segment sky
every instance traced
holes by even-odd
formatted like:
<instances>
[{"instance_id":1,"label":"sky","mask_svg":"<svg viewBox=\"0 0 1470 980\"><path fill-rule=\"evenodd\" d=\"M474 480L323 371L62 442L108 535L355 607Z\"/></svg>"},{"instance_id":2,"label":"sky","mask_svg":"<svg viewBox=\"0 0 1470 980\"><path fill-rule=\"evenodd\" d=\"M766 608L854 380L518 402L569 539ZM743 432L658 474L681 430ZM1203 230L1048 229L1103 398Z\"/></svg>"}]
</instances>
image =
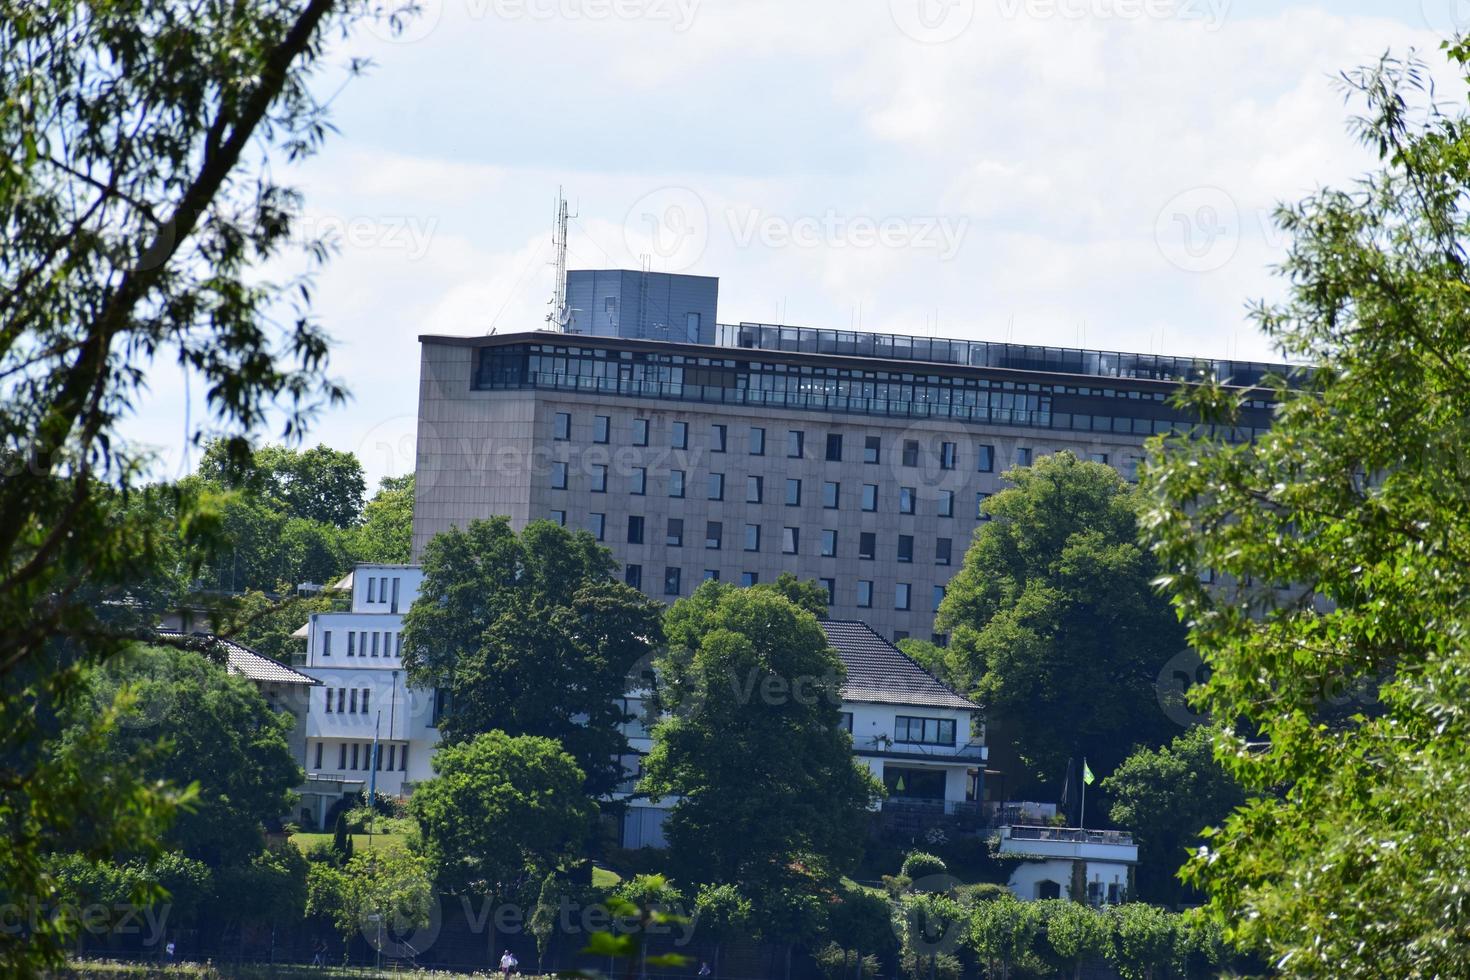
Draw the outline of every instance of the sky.
<instances>
[{"instance_id":1,"label":"sky","mask_svg":"<svg viewBox=\"0 0 1470 980\"><path fill-rule=\"evenodd\" d=\"M1270 220L1273 207L1324 186L1345 186L1374 162L1351 138L1336 72L1416 49L1443 82L1441 98L1463 98L1438 49L1442 37L1470 23L1470 0L1268 2L1262 0L424 0L421 13L399 34L373 23L331 50L333 65L366 54L376 67L337 90L338 76L326 73L337 132L315 158L275 173L304 192L303 231L333 238L339 251L316 278L314 313L335 341L331 372L354 392L350 403L320 416L306 441L358 452L371 482L412 471L420 335L506 333L543 327L553 286L552 221L559 187L571 203L570 268L640 268L720 277L720 321L754 321L1172 354L1268 360L1273 351L1247 318L1247 302L1282 295L1272 269L1288 242ZM160 359L125 434L157 451L160 476L181 476L198 461L186 444L185 420L205 416L199 393L172 363ZM267 272L284 276L306 261L294 255Z\"/></svg>"}]
</instances>

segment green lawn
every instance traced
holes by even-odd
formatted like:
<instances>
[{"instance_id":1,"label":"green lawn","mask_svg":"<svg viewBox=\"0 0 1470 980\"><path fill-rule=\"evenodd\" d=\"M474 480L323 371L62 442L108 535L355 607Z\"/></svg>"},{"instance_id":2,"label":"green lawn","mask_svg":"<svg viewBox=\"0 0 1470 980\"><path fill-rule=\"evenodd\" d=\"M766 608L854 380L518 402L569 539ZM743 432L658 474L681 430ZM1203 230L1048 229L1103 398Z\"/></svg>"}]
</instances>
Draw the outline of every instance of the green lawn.
<instances>
[{"instance_id":1,"label":"green lawn","mask_svg":"<svg viewBox=\"0 0 1470 980\"><path fill-rule=\"evenodd\" d=\"M599 889L611 889L621 882L621 876L616 872L610 869L594 866L592 873L592 885Z\"/></svg>"},{"instance_id":2,"label":"green lawn","mask_svg":"<svg viewBox=\"0 0 1470 980\"><path fill-rule=\"evenodd\" d=\"M360 853L369 848L371 839L373 848L402 848L407 840L402 834L376 834L371 836L365 833L356 833L351 835L355 853ZM299 832L291 836L292 841L304 853L317 844L330 846L334 835L330 833Z\"/></svg>"}]
</instances>

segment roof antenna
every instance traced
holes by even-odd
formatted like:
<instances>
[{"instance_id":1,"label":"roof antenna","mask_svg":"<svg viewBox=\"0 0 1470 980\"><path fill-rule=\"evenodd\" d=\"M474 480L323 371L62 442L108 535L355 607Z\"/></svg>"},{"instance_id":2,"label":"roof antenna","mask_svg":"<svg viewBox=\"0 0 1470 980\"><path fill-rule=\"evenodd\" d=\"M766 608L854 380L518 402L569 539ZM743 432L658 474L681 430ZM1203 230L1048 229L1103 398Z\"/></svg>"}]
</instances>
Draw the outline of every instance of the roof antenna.
<instances>
[{"instance_id":1,"label":"roof antenna","mask_svg":"<svg viewBox=\"0 0 1470 980\"><path fill-rule=\"evenodd\" d=\"M553 243L555 250L555 280L553 297L550 301L551 310L545 319L558 330L566 333L571 317L571 312L567 306L567 270L568 226L569 216L567 203L559 186L558 191L556 215L553 232Z\"/></svg>"}]
</instances>

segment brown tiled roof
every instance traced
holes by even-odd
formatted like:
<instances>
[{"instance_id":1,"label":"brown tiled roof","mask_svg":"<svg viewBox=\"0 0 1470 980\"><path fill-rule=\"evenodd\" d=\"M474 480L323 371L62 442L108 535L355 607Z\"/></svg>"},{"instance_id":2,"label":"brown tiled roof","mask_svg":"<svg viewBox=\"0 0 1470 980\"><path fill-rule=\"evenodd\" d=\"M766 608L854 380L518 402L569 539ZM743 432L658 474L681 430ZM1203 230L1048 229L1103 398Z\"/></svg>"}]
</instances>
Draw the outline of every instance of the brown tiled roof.
<instances>
[{"instance_id":1,"label":"brown tiled roof","mask_svg":"<svg viewBox=\"0 0 1470 980\"><path fill-rule=\"evenodd\" d=\"M975 711L978 706L955 692L860 620L824 620L819 623L847 669L847 678L841 689L841 697L850 701L951 708Z\"/></svg>"}]
</instances>

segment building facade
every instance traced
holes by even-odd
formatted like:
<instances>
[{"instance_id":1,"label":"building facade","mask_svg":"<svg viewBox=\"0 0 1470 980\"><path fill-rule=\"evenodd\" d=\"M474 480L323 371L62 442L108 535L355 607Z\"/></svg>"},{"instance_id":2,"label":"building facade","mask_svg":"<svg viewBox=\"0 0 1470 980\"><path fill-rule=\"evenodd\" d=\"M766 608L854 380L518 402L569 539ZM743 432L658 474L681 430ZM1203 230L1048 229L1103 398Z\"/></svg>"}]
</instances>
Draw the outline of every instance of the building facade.
<instances>
[{"instance_id":1,"label":"building facade","mask_svg":"<svg viewBox=\"0 0 1470 980\"><path fill-rule=\"evenodd\" d=\"M667 602L688 594L706 577L746 585L789 571L827 586L832 618L864 620L890 639L933 636L933 614L1007 468L1061 450L1111 465L1132 479L1149 436L1196 424L1167 400L1180 381L1222 377L1246 386L1260 382L1267 365L745 324L716 326L712 343L649 339L641 324L609 321L592 334L537 332L481 337L422 336L413 547L417 556L432 535L477 518L506 515L517 529L538 518L589 531L611 550L629 583ZM1269 426L1270 406L1263 397L1249 403L1236 438L1248 438Z\"/></svg>"},{"instance_id":2,"label":"building facade","mask_svg":"<svg viewBox=\"0 0 1470 980\"><path fill-rule=\"evenodd\" d=\"M375 783L377 792L402 796L431 774L429 759L438 740L434 691L408 686L402 664L402 620L417 595L422 578L421 569L411 565L363 564L338 585L351 590L351 606L348 612L315 613L299 633L307 639L302 673L317 681L304 725L303 762L308 777L302 805L319 825L333 802L343 795L365 791Z\"/></svg>"}]
</instances>

